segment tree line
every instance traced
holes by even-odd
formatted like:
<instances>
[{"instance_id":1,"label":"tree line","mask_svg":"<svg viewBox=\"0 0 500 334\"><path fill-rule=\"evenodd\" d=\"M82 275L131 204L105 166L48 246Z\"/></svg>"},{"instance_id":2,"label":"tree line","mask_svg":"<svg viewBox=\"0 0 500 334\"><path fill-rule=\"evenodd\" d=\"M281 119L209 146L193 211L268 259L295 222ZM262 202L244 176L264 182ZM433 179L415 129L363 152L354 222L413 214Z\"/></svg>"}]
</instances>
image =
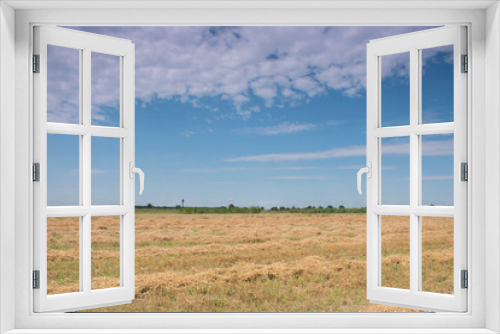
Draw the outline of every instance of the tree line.
<instances>
[{"instance_id":1,"label":"tree line","mask_svg":"<svg viewBox=\"0 0 500 334\"><path fill-rule=\"evenodd\" d=\"M283 206L277 207L273 207L269 209L265 209L264 207L255 206L245 207L238 207L232 204L227 206L213 207L183 207L179 205L174 207L160 206L154 206L151 203L145 206L136 206L137 211L148 212L155 211L155 212L167 210L174 211L177 213L193 214L212 213L220 214L243 213L260 213L264 212L277 213L366 213L366 207L356 208L347 208L342 205L335 207L330 205L325 207L319 206L295 207L296 206L288 207Z\"/></svg>"}]
</instances>

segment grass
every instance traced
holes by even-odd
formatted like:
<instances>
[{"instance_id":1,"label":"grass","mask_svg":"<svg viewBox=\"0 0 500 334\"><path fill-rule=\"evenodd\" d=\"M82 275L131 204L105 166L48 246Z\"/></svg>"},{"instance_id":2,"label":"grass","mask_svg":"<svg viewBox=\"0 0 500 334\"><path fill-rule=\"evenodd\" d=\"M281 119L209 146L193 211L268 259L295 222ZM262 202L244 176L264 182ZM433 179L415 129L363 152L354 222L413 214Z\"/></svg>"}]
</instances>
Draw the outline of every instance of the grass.
<instances>
[{"instance_id":1,"label":"grass","mask_svg":"<svg viewBox=\"0 0 500 334\"><path fill-rule=\"evenodd\" d=\"M413 310L371 304L366 299L366 214L304 214L300 213L218 214L136 214L136 285L135 300L130 304L90 310L94 312L397 312ZM49 294L78 291L78 219L68 218L48 218L48 290ZM425 291L452 293L453 281L453 218L426 217L422 228L424 275L422 282ZM119 286L119 217L103 217L92 221L92 289ZM407 217L390 216L382 219L382 274L384 286L409 287L409 226Z\"/></svg>"}]
</instances>

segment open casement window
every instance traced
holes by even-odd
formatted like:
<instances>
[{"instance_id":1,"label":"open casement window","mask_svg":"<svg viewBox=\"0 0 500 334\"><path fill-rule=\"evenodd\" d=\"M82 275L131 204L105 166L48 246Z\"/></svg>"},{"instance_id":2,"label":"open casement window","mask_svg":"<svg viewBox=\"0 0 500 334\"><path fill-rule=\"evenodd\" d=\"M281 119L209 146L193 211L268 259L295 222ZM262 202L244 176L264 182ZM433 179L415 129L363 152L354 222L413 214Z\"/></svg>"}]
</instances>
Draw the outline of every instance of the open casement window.
<instances>
[{"instance_id":1,"label":"open casement window","mask_svg":"<svg viewBox=\"0 0 500 334\"><path fill-rule=\"evenodd\" d=\"M70 311L127 303L134 299L134 205L135 201L134 160L134 51L134 45L131 41L55 27L39 26L34 28L33 86L34 92L34 254L33 288L35 312ZM97 186L112 176L95 174L96 162L105 165L114 159L113 172L116 177L116 195L113 201L97 200L94 195ZM115 92L116 100L104 111L115 110L113 126L104 126L96 121L104 119L100 104L109 102L105 95ZM94 77L101 74L99 70L91 72L91 68L106 69L114 66L116 71L115 80L95 81ZM100 244L99 234L112 233L116 241L110 244ZM67 275L54 276L51 271L62 268L66 270ZM70 256L59 256L57 251L71 249ZM117 259L113 265L105 260L115 253ZM76 180L75 184L63 185L69 176ZM52 200L53 190L60 193L59 200ZM103 60L105 65L98 67L93 63ZM64 283L64 289L50 288ZM106 275L111 276L109 285L105 283ZM107 271L113 267L115 271L112 276ZM67 238L64 244L57 243L63 238ZM99 229L93 227L99 221ZM72 190L75 196L67 195ZM101 179L91 180L99 175Z\"/></svg>"},{"instance_id":2,"label":"open casement window","mask_svg":"<svg viewBox=\"0 0 500 334\"><path fill-rule=\"evenodd\" d=\"M466 311L467 290L462 286L467 267L467 183L462 174L466 171L467 151L466 111L467 107L467 64L466 27L453 26L433 29L371 41L367 46L367 280L367 298L373 303L436 311ZM426 249L433 233L440 233L447 223L450 227L448 232L451 248L443 248L442 255L448 258L449 262L440 262L427 256ZM448 204L430 203L422 195L430 192L428 181L447 178L453 186ZM431 89L440 82L428 82L430 78L444 75L439 73L431 73L434 69L432 55L442 56L441 60L451 65L449 91L443 95L442 86L438 97ZM391 190L387 184L396 172L390 158L395 156L406 160L409 176L395 180L398 190L404 189L404 196L386 196ZM430 176L427 172L429 159L442 159L449 157L449 176ZM388 110L396 104L401 108L396 112L403 116L401 123L387 121ZM407 103L399 103L403 98L402 89L393 88L407 80ZM431 279L448 281L448 290L427 282ZM444 120L426 115L431 111L449 114ZM449 101L446 112L436 101L447 97ZM389 75L394 75L391 88L384 85ZM407 66L399 66L395 64L406 57ZM441 269L449 270L449 275L443 275ZM384 234L392 229L393 234ZM401 275L401 269L408 272ZM392 99L398 103L390 104Z\"/></svg>"}]
</instances>

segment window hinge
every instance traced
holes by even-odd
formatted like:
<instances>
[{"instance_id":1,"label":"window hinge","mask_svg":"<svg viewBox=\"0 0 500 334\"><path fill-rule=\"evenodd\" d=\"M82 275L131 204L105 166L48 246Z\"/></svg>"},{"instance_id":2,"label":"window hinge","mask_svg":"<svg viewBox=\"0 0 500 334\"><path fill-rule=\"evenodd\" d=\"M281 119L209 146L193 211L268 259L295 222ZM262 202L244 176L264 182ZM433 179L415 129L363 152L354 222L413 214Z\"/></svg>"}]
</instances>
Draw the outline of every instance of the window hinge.
<instances>
[{"instance_id":1,"label":"window hinge","mask_svg":"<svg viewBox=\"0 0 500 334\"><path fill-rule=\"evenodd\" d=\"M32 280L33 278L33 283L32 285L33 289L40 289L40 271L38 270L34 270Z\"/></svg>"},{"instance_id":2,"label":"window hinge","mask_svg":"<svg viewBox=\"0 0 500 334\"><path fill-rule=\"evenodd\" d=\"M40 73L40 55L36 54L34 54L33 57L33 73Z\"/></svg>"},{"instance_id":3,"label":"window hinge","mask_svg":"<svg viewBox=\"0 0 500 334\"><path fill-rule=\"evenodd\" d=\"M468 73L468 55L462 54L461 57L461 73Z\"/></svg>"},{"instance_id":4,"label":"window hinge","mask_svg":"<svg viewBox=\"0 0 500 334\"><path fill-rule=\"evenodd\" d=\"M466 270L461 270L461 288L463 289L467 289L468 287L468 271Z\"/></svg>"},{"instance_id":5,"label":"window hinge","mask_svg":"<svg viewBox=\"0 0 500 334\"><path fill-rule=\"evenodd\" d=\"M468 164L466 163L461 163L461 181L468 181Z\"/></svg>"},{"instance_id":6,"label":"window hinge","mask_svg":"<svg viewBox=\"0 0 500 334\"><path fill-rule=\"evenodd\" d=\"M34 163L33 166L33 181L35 182L39 182L40 180L40 164L38 163Z\"/></svg>"}]
</instances>

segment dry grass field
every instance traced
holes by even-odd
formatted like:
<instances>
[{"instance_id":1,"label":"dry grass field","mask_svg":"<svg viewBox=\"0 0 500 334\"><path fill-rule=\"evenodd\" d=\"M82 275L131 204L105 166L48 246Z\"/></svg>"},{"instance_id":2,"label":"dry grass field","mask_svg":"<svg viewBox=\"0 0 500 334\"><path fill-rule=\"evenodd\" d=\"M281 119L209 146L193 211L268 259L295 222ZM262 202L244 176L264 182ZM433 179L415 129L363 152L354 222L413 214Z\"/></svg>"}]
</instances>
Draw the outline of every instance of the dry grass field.
<instances>
[{"instance_id":1,"label":"dry grass field","mask_svg":"<svg viewBox=\"0 0 500 334\"><path fill-rule=\"evenodd\" d=\"M94 312L413 312L413 310L370 304L366 299L366 214L313 214L261 213L257 214L136 214L136 287L135 300L130 304L90 310ZM79 245L78 218L48 218L48 294L78 291ZM422 220L423 260L424 266L422 284L425 291L452 293L453 281L453 218L427 217ZM92 289L119 286L119 217L93 217L92 222ZM409 217L383 216L382 221L382 282L383 286L409 288Z\"/></svg>"}]
</instances>

